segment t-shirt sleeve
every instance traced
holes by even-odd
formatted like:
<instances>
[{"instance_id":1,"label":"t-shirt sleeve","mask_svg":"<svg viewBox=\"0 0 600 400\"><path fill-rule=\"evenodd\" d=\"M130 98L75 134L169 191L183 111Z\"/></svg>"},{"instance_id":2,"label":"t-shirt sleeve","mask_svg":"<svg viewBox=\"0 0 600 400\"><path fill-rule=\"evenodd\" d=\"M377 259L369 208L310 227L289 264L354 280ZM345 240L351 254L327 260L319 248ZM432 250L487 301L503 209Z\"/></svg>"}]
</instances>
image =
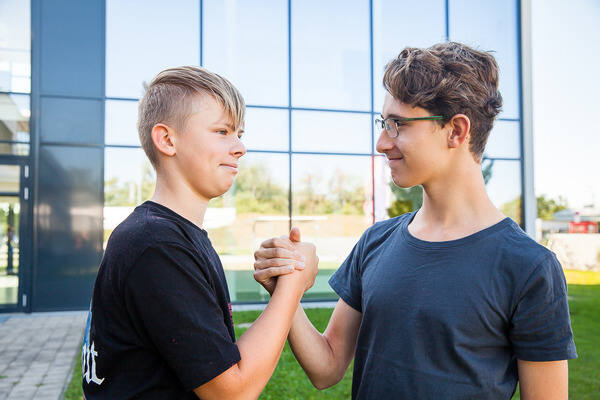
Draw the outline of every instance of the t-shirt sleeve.
<instances>
[{"instance_id":1,"label":"t-shirt sleeve","mask_svg":"<svg viewBox=\"0 0 600 400\"><path fill-rule=\"evenodd\" d=\"M362 282L361 284L362 246L364 235L354 247L346 259L336 272L332 276L329 280L329 284L336 293L349 305L357 311L362 312Z\"/></svg>"},{"instance_id":2,"label":"t-shirt sleeve","mask_svg":"<svg viewBox=\"0 0 600 400\"><path fill-rule=\"evenodd\" d=\"M534 271L524 285L511 320L509 336L517 358L526 361L552 361L570 359L577 357L571 326L567 296L567 286L562 268L555 256L551 255L547 257Z\"/></svg>"},{"instance_id":3,"label":"t-shirt sleeve","mask_svg":"<svg viewBox=\"0 0 600 400\"><path fill-rule=\"evenodd\" d=\"M240 360L240 354L225 325L223 312L218 303L213 289L202 271L213 267L209 265L199 265L199 258L188 249L178 244L165 244L158 247L150 247L143 252L126 278L123 289L127 309L137 329L149 338L153 346L177 376L186 390L192 390L218 376Z\"/></svg>"}]
</instances>

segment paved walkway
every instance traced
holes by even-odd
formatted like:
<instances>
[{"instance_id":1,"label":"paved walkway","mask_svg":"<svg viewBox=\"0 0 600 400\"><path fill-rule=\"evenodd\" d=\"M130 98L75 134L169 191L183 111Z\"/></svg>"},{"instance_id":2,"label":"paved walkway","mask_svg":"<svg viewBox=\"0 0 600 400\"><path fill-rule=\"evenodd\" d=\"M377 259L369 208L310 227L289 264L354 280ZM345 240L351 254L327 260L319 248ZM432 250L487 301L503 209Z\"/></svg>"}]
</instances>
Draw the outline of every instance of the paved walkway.
<instances>
[{"instance_id":1,"label":"paved walkway","mask_svg":"<svg viewBox=\"0 0 600 400\"><path fill-rule=\"evenodd\" d=\"M63 393L67 386L74 366L79 368L79 363L74 362L79 353L84 328L88 312L53 312L51 313L14 314L0 314L0 399L19 400L55 400L62 399Z\"/></svg>"}]
</instances>

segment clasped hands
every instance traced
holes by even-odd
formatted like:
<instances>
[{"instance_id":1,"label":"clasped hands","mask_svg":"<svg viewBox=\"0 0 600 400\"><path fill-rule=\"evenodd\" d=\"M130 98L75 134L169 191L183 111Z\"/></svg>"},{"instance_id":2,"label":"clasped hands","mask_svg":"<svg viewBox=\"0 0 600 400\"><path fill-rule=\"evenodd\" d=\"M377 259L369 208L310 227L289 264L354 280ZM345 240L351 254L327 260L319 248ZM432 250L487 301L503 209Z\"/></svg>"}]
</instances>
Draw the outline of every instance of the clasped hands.
<instances>
[{"instance_id":1,"label":"clasped hands","mask_svg":"<svg viewBox=\"0 0 600 400\"><path fill-rule=\"evenodd\" d=\"M254 266L254 279L260 284L272 295L277 283L277 278L280 276L294 273L305 291L313 286L318 269L318 257L316 254L316 249L313 244L301 242L300 230L295 226L290 232L289 236L282 236L266 240L262 242L260 247L254 254L255 261Z\"/></svg>"}]
</instances>

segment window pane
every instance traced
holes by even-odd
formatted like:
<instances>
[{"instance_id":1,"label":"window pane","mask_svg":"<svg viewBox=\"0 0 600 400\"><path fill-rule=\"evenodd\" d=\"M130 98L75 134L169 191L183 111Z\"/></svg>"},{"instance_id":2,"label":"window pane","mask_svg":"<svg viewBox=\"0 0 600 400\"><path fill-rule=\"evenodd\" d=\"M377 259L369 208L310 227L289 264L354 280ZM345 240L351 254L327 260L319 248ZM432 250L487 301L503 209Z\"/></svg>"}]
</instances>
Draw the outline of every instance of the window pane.
<instances>
[{"instance_id":1,"label":"window pane","mask_svg":"<svg viewBox=\"0 0 600 400\"><path fill-rule=\"evenodd\" d=\"M255 108L247 108L246 112L245 131L243 135L242 140L247 149L256 150L271 150L288 151L289 147L289 127L288 116L289 114L287 110L279 110Z\"/></svg>"},{"instance_id":2,"label":"window pane","mask_svg":"<svg viewBox=\"0 0 600 400\"><path fill-rule=\"evenodd\" d=\"M374 66L374 103L376 112L381 112L386 92L382 84L383 72L387 63L398 55L404 47L427 47L445 40L445 0L425 0L417 2L401 2L394 0L374 0L373 5L373 44Z\"/></svg>"},{"instance_id":3,"label":"window pane","mask_svg":"<svg viewBox=\"0 0 600 400\"><path fill-rule=\"evenodd\" d=\"M30 138L29 129L30 107L30 100L29 95L16 95L0 94L0 154L25 155L29 155L29 144L25 143L4 143L7 142L29 142Z\"/></svg>"},{"instance_id":4,"label":"window pane","mask_svg":"<svg viewBox=\"0 0 600 400\"><path fill-rule=\"evenodd\" d=\"M105 102L105 143L108 145L140 145L136 123L137 125L138 101L127 101L109 100Z\"/></svg>"},{"instance_id":5,"label":"window pane","mask_svg":"<svg viewBox=\"0 0 600 400\"><path fill-rule=\"evenodd\" d=\"M30 67L31 63L30 58L30 44L31 40L30 33L30 1L14 0L2 0L0 3L0 91L6 91L30 93Z\"/></svg>"},{"instance_id":6,"label":"window pane","mask_svg":"<svg viewBox=\"0 0 600 400\"><path fill-rule=\"evenodd\" d=\"M369 2L365 0L351 2L339 0L329 1L304 0L292 2L292 102L295 107L328 108L333 109L370 110Z\"/></svg>"},{"instance_id":7,"label":"window pane","mask_svg":"<svg viewBox=\"0 0 600 400\"><path fill-rule=\"evenodd\" d=\"M129 1L107 0L106 5L106 96L111 97L122 97L139 98L143 93L143 82L149 83L156 74L165 68L186 65L197 65L199 61L199 2L195 0L179 0L176 7L171 4L159 0Z\"/></svg>"},{"instance_id":8,"label":"window pane","mask_svg":"<svg viewBox=\"0 0 600 400\"><path fill-rule=\"evenodd\" d=\"M239 88L247 104L288 106L288 33L287 2L275 0L255 0L250 2L237 0L228 1L216 0L204 0L203 5L203 63L209 69L223 75Z\"/></svg>"},{"instance_id":9,"label":"window pane","mask_svg":"<svg viewBox=\"0 0 600 400\"><path fill-rule=\"evenodd\" d=\"M505 118L519 118L519 91L518 50L518 34L517 1L487 1L475 2L468 0L451 0L449 6L449 14L450 39L464 43L486 51L492 51L500 67L500 73L499 88L504 100L503 111L500 115Z\"/></svg>"},{"instance_id":10,"label":"window pane","mask_svg":"<svg viewBox=\"0 0 600 400\"><path fill-rule=\"evenodd\" d=\"M344 152L351 153L362 153L371 154L371 123L372 119L370 114L364 114L333 112L307 111L294 111L292 115L292 151Z\"/></svg>"},{"instance_id":11,"label":"window pane","mask_svg":"<svg viewBox=\"0 0 600 400\"><path fill-rule=\"evenodd\" d=\"M208 231L209 237L220 257L226 273L231 301L257 301L268 300L268 293L253 280L253 252L259 247L261 242L269 238L287 234L289 229L288 193L289 189L289 159L287 154L272 154L248 153L240 161L239 173L232 189L221 197L211 200L205 215L204 228Z\"/></svg>"},{"instance_id":12,"label":"window pane","mask_svg":"<svg viewBox=\"0 0 600 400\"><path fill-rule=\"evenodd\" d=\"M484 160L483 164L484 176L487 182L487 190L488 194L495 206L499 208L506 216L510 217L521 225L521 180L520 161Z\"/></svg>"},{"instance_id":13,"label":"window pane","mask_svg":"<svg viewBox=\"0 0 600 400\"><path fill-rule=\"evenodd\" d=\"M374 206L375 216L374 218L375 222L390 219L389 210L395 200L390 187L391 181L391 172L387 161L384 156L374 156Z\"/></svg>"},{"instance_id":14,"label":"window pane","mask_svg":"<svg viewBox=\"0 0 600 400\"><path fill-rule=\"evenodd\" d=\"M510 158L520 158L520 123L516 121L504 121L496 120L485 149L485 154L487 157Z\"/></svg>"},{"instance_id":15,"label":"window pane","mask_svg":"<svg viewBox=\"0 0 600 400\"><path fill-rule=\"evenodd\" d=\"M155 172L142 149L138 148L105 148L104 201L104 249L110 234L116 226L126 218L133 210L138 205L151 197L154 191L155 181Z\"/></svg>"},{"instance_id":16,"label":"window pane","mask_svg":"<svg viewBox=\"0 0 600 400\"><path fill-rule=\"evenodd\" d=\"M371 158L367 156L333 156L293 155L293 223L301 229L303 240L315 243L320 260L319 267L320 271L313 287L305 294L305 298L337 298L327 283L328 279L342 263L362 234L372 224L371 181Z\"/></svg>"},{"instance_id":17,"label":"window pane","mask_svg":"<svg viewBox=\"0 0 600 400\"><path fill-rule=\"evenodd\" d=\"M29 95L0 94L0 140L7 141L29 142L30 138L29 128L30 110L30 99Z\"/></svg>"}]
</instances>

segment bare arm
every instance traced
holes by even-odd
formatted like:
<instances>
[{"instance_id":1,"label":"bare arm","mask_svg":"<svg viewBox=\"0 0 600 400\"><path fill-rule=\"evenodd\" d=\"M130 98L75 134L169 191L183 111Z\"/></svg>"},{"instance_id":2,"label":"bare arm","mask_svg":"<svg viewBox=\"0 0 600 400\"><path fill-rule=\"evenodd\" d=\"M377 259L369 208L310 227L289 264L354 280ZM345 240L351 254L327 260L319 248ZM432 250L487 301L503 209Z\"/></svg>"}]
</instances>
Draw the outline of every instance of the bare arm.
<instances>
[{"instance_id":1,"label":"bare arm","mask_svg":"<svg viewBox=\"0 0 600 400\"><path fill-rule=\"evenodd\" d=\"M300 305L297 309L288 338L291 348L300 364L315 387L322 389L332 386L342 379L354 355L357 337L362 315L342 300L339 300L327 328L323 334L317 331L307 317ZM297 228L293 228L288 239L284 237L268 240L262 243L260 248L255 254L255 279L269 291L278 284L276 280L278 275L285 272L281 265L289 264L291 260L283 263L282 258L292 257L284 252L278 255L278 259L272 255L274 248L286 249L293 243L300 242L300 232ZM307 267L311 266L307 260Z\"/></svg>"},{"instance_id":2,"label":"bare arm","mask_svg":"<svg viewBox=\"0 0 600 400\"><path fill-rule=\"evenodd\" d=\"M522 400L564 400L568 399L568 364L567 360L543 362L537 362L518 360L518 369L520 388L520 395Z\"/></svg>"},{"instance_id":3,"label":"bare arm","mask_svg":"<svg viewBox=\"0 0 600 400\"><path fill-rule=\"evenodd\" d=\"M319 389L323 389L334 385L342 379L350 363L354 356L358 332L362 318L362 314L340 299L335 308L324 334L319 333L308 319L301 306L297 309L288 338L293 353L315 387Z\"/></svg>"},{"instance_id":4,"label":"bare arm","mask_svg":"<svg viewBox=\"0 0 600 400\"><path fill-rule=\"evenodd\" d=\"M316 273L316 263L311 260L315 267L280 277L269 303L261 315L253 324L239 339L237 343L241 356L240 362L207 383L193 390L200 399L257 399L273 372L281 354L296 309L305 290L313 284Z\"/></svg>"}]
</instances>

